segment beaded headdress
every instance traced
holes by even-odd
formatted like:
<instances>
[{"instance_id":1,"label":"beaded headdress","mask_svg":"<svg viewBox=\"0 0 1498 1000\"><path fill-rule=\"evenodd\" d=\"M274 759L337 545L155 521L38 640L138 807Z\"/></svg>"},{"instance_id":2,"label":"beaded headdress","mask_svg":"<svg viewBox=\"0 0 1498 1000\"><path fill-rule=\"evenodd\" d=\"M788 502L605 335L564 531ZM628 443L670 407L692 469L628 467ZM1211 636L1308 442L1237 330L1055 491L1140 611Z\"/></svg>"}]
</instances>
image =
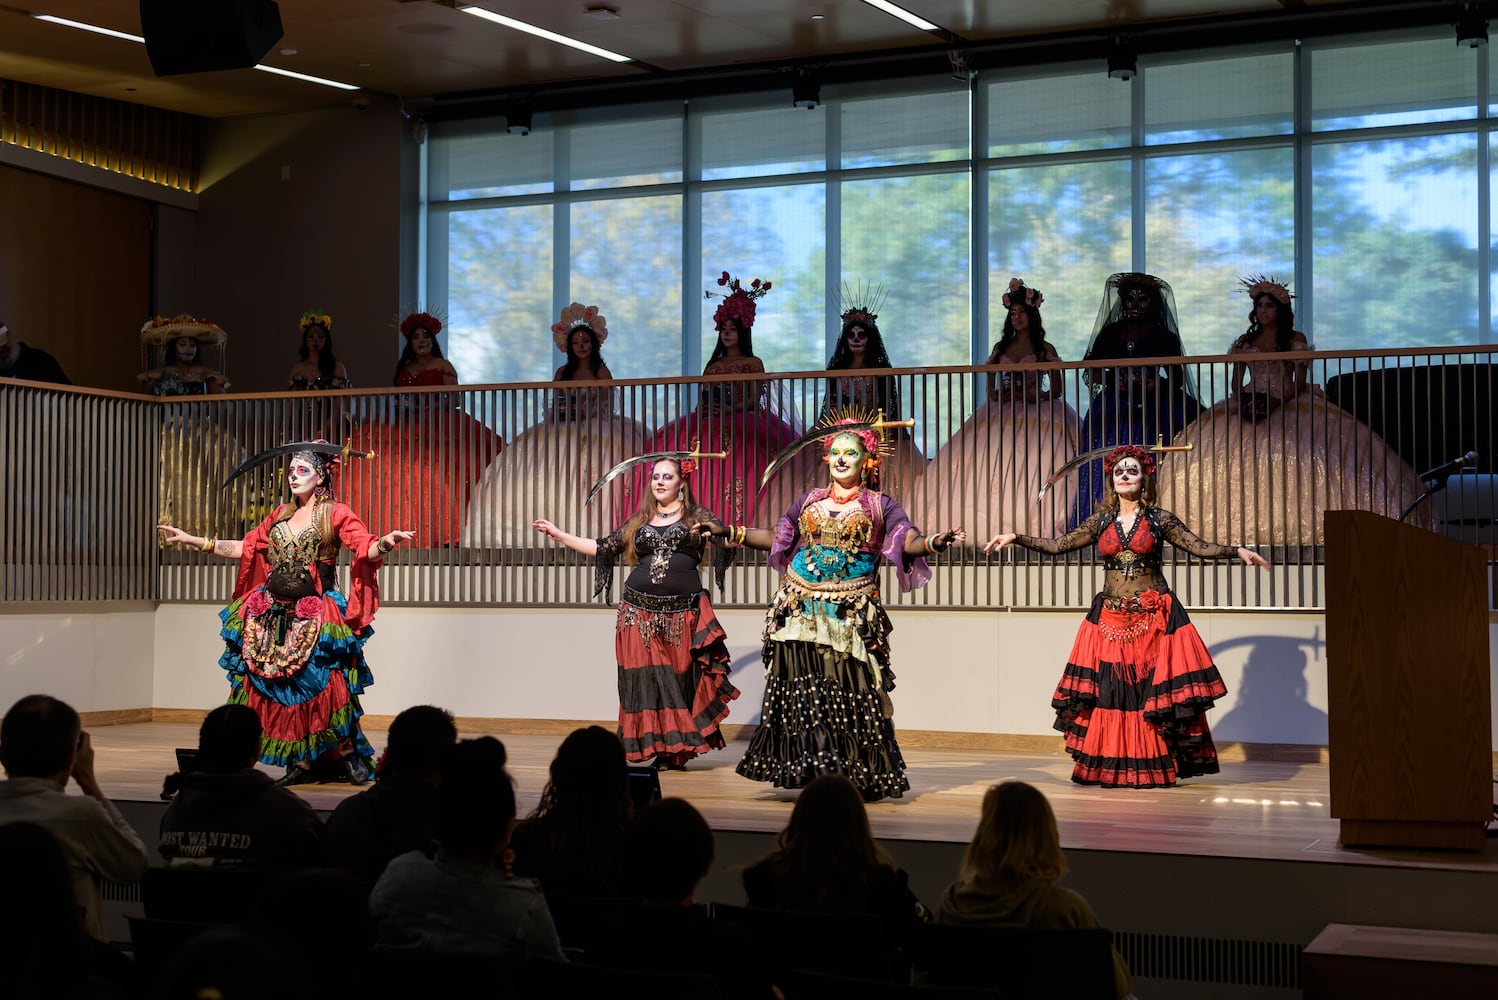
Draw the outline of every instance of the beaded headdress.
<instances>
[{"instance_id":1,"label":"beaded headdress","mask_svg":"<svg viewBox=\"0 0 1498 1000\"><path fill-rule=\"evenodd\" d=\"M605 317L600 314L596 305L583 306L580 302L572 302L561 310L559 321L551 326L553 341L559 351L567 353L569 341L572 333L579 328L586 328L592 331L596 343L600 345L607 339L608 333Z\"/></svg>"},{"instance_id":2,"label":"beaded headdress","mask_svg":"<svg viewBox=\"0 0 1498 1000\"><path fill-rule=\"evenodd\" d=\"M1261 274L1241 277L1238 282L1247 292L1252 300L1256 302L1261 295L1267 294L1283 305L1287 305L1294 296L1290 293L1287 283L1279 281L1276 277Z\"/></svg>"},{"instance_id":3,"label":"beaded headdress","mask_svg":"<svg viewBox=\"0 0 1498 1000\"><path fill-rule=\"evenodd\" d=\"M719 297L723 299L715 311L713 318L714 328L720 328L725 320L732 319L742 331L753 326L757 310L756 301L771 289L773 282L756 278L751 281L748 288L743 287L740 280L724 270L716 282L717 286L729 288L728 292L714 292L711 288L705 291L704 298Z\"/></svg>"}]
</instances>

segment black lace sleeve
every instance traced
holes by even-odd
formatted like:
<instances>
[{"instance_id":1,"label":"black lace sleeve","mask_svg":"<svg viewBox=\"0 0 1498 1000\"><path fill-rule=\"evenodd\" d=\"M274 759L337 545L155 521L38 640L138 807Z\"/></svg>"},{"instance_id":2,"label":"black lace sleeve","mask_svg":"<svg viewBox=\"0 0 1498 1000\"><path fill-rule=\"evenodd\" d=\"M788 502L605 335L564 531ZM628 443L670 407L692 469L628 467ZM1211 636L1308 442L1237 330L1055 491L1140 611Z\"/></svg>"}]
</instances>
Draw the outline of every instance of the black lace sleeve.
<instances>
[{"instance_id":1,"label":"black lace sleeve","mask_svg":"<svg viewBox=\"0 0 1498 1000\"><path fill-rule=\"evenodd\" d=\"M691 525L707 524L711 526L714 533L714 548L713 561L714 581L721 596L728 568L732 565L738 550L723 544L723 539L717 537L718 533L726 529L719 517L706 507L698 506L693 511L691 518ZM699 537L699 544L705 546L706 540Z\"/></svg>"},{"instance_id":2,"label":"black lace sleeve","mask_svg":"<svg viewBox=\"0 0 1498 1000\"><path fill-rule=\"evenodd\" d=\"M1201 538L1189 530L1173 512L1158 508L1155 517L1160 533L1175 546L1201 558L1233 558L1237 556L1237 547L1209 542Z\"/></svg>"},{"instance_id":3,"label":"black lace sleeve","mask_svg":"<svg viewBox=\"0 0 1498 1000\"><path fill-rule=\"evenodd\" d=\"M596 539L597 549L594 558L594 587L593 596L597 598L602 597L607 601L611 601L611 587L615 565L619 557L625 550L624 528L620 527L608 536Z\"/></svg>"},{"instance_id":4,"label":"black lace sleeve","mask_svg":"<svg viewBox=\"0 0 1498 1000\"><path fill-rule=\"evenodd\" d=\"M1016 536L1015 543L1029 549L1054 555L1073 551L1095 543L1107 521L1113 517L1113 511L1100 510L1095 512L1075 529L1057 538L1050 539L1020 534Z\"/></svg>"}]
</instances>

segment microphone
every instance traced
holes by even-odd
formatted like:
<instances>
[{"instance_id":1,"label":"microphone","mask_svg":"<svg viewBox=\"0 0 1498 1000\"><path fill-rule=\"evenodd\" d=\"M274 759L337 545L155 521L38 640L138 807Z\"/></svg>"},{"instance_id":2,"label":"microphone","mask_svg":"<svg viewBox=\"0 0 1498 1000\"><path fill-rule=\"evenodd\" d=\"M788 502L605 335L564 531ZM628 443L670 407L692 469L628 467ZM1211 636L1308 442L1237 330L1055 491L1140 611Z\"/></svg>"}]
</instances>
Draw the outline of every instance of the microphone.
<instances>
[{"instance_id":1,"label":"microphone","mask_svg":"<svg viewBox=\"0 0 1498 1000\"><path fill-rule=\"evenodd\" d=\"M1425 482L1442 481L1452 474L1467 468L1475 467L1480 457L1476 451L1468 451L1463 455L1421 474L1420 479Z\"/></svg>"}]
</instances>

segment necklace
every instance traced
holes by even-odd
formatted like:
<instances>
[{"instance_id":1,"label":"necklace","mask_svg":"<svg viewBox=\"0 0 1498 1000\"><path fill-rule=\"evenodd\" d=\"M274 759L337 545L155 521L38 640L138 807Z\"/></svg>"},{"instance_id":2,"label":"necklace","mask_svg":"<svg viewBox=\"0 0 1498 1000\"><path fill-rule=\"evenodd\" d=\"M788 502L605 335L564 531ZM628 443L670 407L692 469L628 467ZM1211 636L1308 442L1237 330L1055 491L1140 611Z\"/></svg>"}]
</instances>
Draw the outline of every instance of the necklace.
<instances>
[{"instance_id":1,"label":"necklace","mask_svg":"<svg viewBox=\"0 0 1498 1000\"><path fill-rule=\"evenodd\" d=\"M668 519L680 513L682 505L678 504L675 508L669 511L662 510L658 510L655 516L656 519Z\"/></svg>"},{"instance_id":2,"label":"necklace","mask_svg":"<svg viewBox=\"0 0 1498 1000\"><path fill-rule=\"evenodd\" d=\"M844 504L855 500L862 492L862 484L856 484L849 491L842 488L835 481L830 484L829 496L835 503Z\"/></svg>"}]
</instances>

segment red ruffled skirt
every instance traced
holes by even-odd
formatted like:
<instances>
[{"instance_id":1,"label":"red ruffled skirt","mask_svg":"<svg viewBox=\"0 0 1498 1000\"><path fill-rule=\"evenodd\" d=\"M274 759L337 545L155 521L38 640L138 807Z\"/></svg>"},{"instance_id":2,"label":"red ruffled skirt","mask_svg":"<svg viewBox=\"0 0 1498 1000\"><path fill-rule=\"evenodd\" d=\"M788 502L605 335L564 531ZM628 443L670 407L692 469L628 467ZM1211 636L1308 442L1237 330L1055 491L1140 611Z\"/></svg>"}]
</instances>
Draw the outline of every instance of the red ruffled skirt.
<instances>
[{"instance_id":1,"label":"red ruffled skirt","mask_svg":"<svg viewBox=\"0 0 1498 1000\"><path fill-rule=\"evenodd\" d=\"M1227 690L1200 636L1172 594L1149 592L1142 596L1145 607L1119 608L1099 594L1082 624L1051 706L1058 712L1055 728L1065 734L1067 750L1074 760L1073 782L1114 787L1157 787L1174 785L1178 779L1219 772L1218 761L1205 714Z\"/></svg>"},{"instance_id":2,"label":"red ruffled skirt","mask_svg":"<svg viewBox=\"0 0 1498 1000\"><path fill-rule=\"evenodd\" d=\"M619 698L619 733L629 761L637 763L653 758L668 766L678 766L699 755L726 745L718 726L729 713L729 703L741 694L729 679L730 661L724 632L705 593L662 596L643 594L626 587L615 624Z\"/></svg>"}]
</instances>

